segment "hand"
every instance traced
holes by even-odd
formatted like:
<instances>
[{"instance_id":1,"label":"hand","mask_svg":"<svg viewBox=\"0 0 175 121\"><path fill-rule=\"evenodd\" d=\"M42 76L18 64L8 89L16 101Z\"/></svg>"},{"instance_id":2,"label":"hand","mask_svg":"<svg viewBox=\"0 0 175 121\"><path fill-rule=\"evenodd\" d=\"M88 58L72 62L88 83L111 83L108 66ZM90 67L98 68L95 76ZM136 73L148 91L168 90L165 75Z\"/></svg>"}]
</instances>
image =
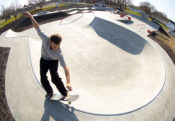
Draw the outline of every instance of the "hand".
<instances>
[{"instance_id":1,"label":"hand","mask_svg":"<svg viewBox=\"0 0 175 121\"><path fill-rule=\"evenodd\" d=\"M28 12L24 12L23 15L30 18L31 17L32 17L31 13L27 11Z\"/></svg>"},{"instance_id":2,"label":"hand","mask_svg":"<svg viewBox=\"0 0 175 121\"><path fill-rule=\"evenodd\" d=\"M69 91L72 91L72 87L70 83L67 83L67 87Z\"/></svg>"}]
</instances>

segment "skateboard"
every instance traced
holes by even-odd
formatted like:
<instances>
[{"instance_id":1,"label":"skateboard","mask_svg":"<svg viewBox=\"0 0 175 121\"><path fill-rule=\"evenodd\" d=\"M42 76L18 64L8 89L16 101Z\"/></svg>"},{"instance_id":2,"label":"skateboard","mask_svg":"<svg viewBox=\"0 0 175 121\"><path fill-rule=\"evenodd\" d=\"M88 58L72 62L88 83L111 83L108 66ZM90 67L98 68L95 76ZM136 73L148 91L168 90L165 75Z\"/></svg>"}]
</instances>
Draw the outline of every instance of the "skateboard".
<instances>
[{"instance_id":1,"label":"skateboard","mask_svg":"<svg viewBox=\"0 0 175 121\"><path fill-rule=\"evenodd\" d=\"M73 102L76 101L79 97L79 95L77 94L69 94L70 98L68 100L64 100L64 96L63 96L60 94L53 94L53 96L49 99L53 101L53 100L58 101L67 101L70 106L72 101Z\"/></svg>"}]
</instances>

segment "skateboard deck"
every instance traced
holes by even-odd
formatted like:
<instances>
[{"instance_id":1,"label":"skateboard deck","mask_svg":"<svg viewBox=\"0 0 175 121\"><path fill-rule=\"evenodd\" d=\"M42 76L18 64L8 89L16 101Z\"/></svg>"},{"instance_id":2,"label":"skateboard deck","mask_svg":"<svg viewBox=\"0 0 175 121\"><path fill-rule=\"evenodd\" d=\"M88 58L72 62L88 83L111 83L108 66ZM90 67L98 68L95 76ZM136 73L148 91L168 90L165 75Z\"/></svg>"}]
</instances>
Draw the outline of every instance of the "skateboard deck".
<instances>
[{"instance_id":1,"label":"skateboard deck","mask_svg":"<svg viewBox=\"0 0 175 121\"><path fill-rule=\"evenodd\" d=\"M60 101L58 100L63 101L67 101L69 105L70 104L72 104L70 103L76 101L79 97L79 95L77 94L69 94L70 97L69 100L65 100L63 99L64 97L60 94L53 94L53 96L49 99L51 100Z\"/></svg>"}]
</instances>

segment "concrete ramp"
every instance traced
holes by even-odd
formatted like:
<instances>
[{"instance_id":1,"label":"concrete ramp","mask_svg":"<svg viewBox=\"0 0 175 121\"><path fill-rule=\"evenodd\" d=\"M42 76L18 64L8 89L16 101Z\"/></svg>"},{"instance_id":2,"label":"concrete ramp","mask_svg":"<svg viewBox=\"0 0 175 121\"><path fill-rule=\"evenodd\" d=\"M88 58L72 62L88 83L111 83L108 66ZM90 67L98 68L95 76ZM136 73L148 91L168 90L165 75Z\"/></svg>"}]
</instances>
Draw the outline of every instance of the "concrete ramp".
<instances>
[{"instance_id":1,"label":"concrete ramp","mask_svg":"<svg viewBox=\"0 0 175 121\"><path fill-rule=\"evenodd\" d=\"M66 63L70 69L72 84L75 91L79 93L81 97L72 105L78 110L89 113L104 115L123 114L131 112L147 105L157 97L161 90L164 84L165 78L165 69L162 61L159 55L156 51L154 47L143 38L135 33L121 26L116 23L111 22L100 17L100 14L96 16L89 14L84 14L82 18L77 19L78 15L63 20L62 23L66 23L70 21L74 18L77 20L68 24L58 24L58 21L50 23L46 25L42 25L41 28L43 32L48 33L59 33L63 36L63 41L61 47L65 56ZM40 40L36 40L31 38L30 43L31 55L34 71L40 84L39 66L41 42ZM59 68L59 73L65 84L66 82L63 69ZM56 88L52 83L52 87L54 88L55 93L59 93ZM49 26L53 29L48 30L47 26ZM51 76L48 74L49 80ZM154 76L159 75L161 76Z\"/></svg>"},{"instance_id":2,"label":"concrete ramp","mask_svg":"<svg viewBox=\"0 0 175 121\"><path fill-rule=\"evenodd\" d=\"M6 33L5 36L6 37L21 37L28 36L26 35L21 32L16 32L10 29L11 30L8 30L4 33Z\"/></svg>"},{"instance_id":3,"label":"concrete ramp","mask_svg":"<svg viewBox=\"0 0 175 121\"><path fill-rule=\"evenodd\" d=\"M40 84L39 65L41 41L34 29L30 29L18 34L28 35L25 37L14 37L8 38L1 36L0 46L4 46L11 47L6 74L6 95L9 107L15 119L19 121L51 121L55 120L72 121L102 121L106 120L113 121L156 121L172 121L174 117L175 107L174 101L175 93L174 83L175 75L174 77L175 70L174 65L169 57L163 49L141 32L128 25L116 21L116 15L108 12L96 12L92 13L86 13L80 18L81 13L74 16L60 21L51 22L40 26L41 30L49 36L54 33L61 33L63 40L61 46L66 62L70 70L71 77L71 81L74 90L80 94L80 98L70 106L61 102L45 100L45 93ZM65 84L66 80L63 69L60 67L58 71ZM57 90L52 83L55 94ZM76 21L72 21L75 17ZM71 23L69 24L62 24L64 23ZM49 73L48 76L50 80Z\"/></svg>"},{"instance_id":4,"label":"concrete ramp","mask_svg":"<svg viewBox=\"0 0 175 121\"><path fill-rule=\"evenodd\" d=\"M45 101L44 95L45 95L43 90L36 80L35 75L34 77L31 65L31 61L29 53L28 42L29 39L26 37L10 38L6 38L1 36L0 46L3 47L11 47L10 53L7 66L6 73L6 80L5 84L6 96L10 110L12 114L16 121L40 121L38 120L44 121L51 120L49 121L58 120L65 120L78 121L78 120L75 115L72 111L71 112L68 106L66 109L66 105L60 102L53 102L46 100Z\"/></svg>"},{"instance_id":5,"label":"concrete ramp","mask_svg":"<svg viewBox=\"0 0 175 121\"><path fill-rule=\"evenodd\" d=\"M30 60L28 44L28 39L23 37L19 38L5 38L4 36L3 42L1 38L1 46L10 47L12 47L11 48L8 60L6 72L6 83L5 81L6 96L10 109L15 119L26 120L27 118L33 120L40 119L40 117L34 116L36 117L31 117L31 115L40 115L44 112L41 104L45 103L42 101L44 101L42 97L43 92L37 84L34 77L33 76ZM41 112L36 111L40 108ZM39 92L35 94L34 92Z\"/></svg>"}]
</instances>

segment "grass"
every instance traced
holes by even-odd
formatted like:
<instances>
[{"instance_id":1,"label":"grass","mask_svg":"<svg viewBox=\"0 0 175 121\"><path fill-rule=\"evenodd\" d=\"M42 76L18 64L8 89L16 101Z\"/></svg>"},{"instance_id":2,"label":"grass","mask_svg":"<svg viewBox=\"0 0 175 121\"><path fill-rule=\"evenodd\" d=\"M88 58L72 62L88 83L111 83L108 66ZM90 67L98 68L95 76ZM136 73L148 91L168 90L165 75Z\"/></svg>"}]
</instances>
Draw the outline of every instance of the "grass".
<instances>
[{"instance_id":1,"label":"grass","mask_svg":"<svg viewBox=\"0 0 175 121\"><path fill-rule=\"evenodd\" d=\"M9 19L5 21L3 21L0 25L0 29L13 22L21 18L22 14L19 14L16 18L13 16Z\"/></svg>"},{"instance_id":2,"label":"grass","mask_svg":"<svg viewBox=\"0 0 175 121\"><path fill-rule=\"evenodd\" d=\"M168 37L165 35L158 31L155 33L158 34L154 37L155 36L150 36L151 40L152 39L160 45L167 53L171 58L174 64L175 64L175 37L168 33L169 37Z\"/></svg>"},{"instance_id":3,"label":"grass","mask_svg":"<svg viewBox=\"0 0 175 121\"><path fill-rule=\"evenodd\" d=\"M0 29L1 29L11 23L21 18L22 14L20 14L15 18L13 15L10 19L6 20L1 20L0 23ZM44 11L49 10L56 8L56 5L50 5L52 6L47 6L40 9L41 8L32 9L34 10L29 10L29 12L33 14L36 13ZM61 4L57 7L62 7L69 6L72 4L68 4L62 3L64 4Z\"/></svg>"},{"instance_id":4,"label":"grass","mask_svg":"<svg viewBox=\"0 0 175 121\"><path fill-rule=\"evenodd\" d=\"M127 9L124 11L138 16L141 16L141 14Z\"/></svg>"},{"instance_id":5,"label":"grass","mask_svg":"<svg viewBox=\"0 0 175 121\"><path fill-rule=\"evenodd\" d=\"M0 20L0 24L1 24L6 20Z\"/></svg>"},{"instance_id":6,"label":"grass","mask_svg":"<svg viewBox=\"0 0 175 121\"><path fill-rule=\"evenodd\" d=\"M149 17L148 20L151 21L152 21L152 18Z\"/></svg>"},{"instance_id":7,"label":"grass","mask_svg":"<svg viewBox=\"0 0 175 121\"><path fill-rule=\"evenodd\" d=\"M164 43L166 45L175 52L175 37L174 37L168 33L170 37L170 38L163 34L159 32L157 32L158 36L154 37Z\"/></svg>"},{"instance_id":8,"label":"grass","mask_svg":"<svg viewBox=\"0 0 175 121\"><path fill-rule=\"evenodd\" d=\"M52 6L47 6L41 9L43 10L41 11L46 10L50 10L57 7L55 6L57 5L50 5Z\"/></svg>"},{"instance_id":9,"label":"grass","mask_svg":"<svg viewBox=\"0 0 175 121\"><path fill-rule=\"evenodd\" d=\"M70 5L72 4L68 4L62 3L64 4L61 4L57 7L65 7Z\"/></svg>"},{"instance_id":10,"label":"grass","mask_svg":"<svg viewBox=\"0 0 175 121\"><path fill-rule=\"evenodd\" d=\"M38 13L43 11L50 10L57 7L55 6L57 5L50 5L52 6L47 6L42 8L38 8L31 10L28 11L33 14L35 13Z\"/></svg>"}]
</instances>

